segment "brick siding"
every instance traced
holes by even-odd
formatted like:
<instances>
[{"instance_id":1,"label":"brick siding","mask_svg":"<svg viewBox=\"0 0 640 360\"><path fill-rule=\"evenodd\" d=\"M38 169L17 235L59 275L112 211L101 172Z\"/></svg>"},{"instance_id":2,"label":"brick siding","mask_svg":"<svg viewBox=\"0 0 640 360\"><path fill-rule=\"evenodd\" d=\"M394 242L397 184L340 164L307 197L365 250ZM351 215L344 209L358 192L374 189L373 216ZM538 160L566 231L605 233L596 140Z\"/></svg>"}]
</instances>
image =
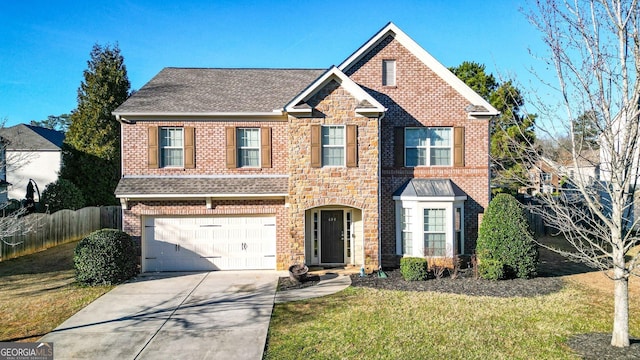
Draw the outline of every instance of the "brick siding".
<instances>
[{"instance_id":1,"label":"brick siding","mask_svg":"<svg viewBox=\"0 0 640 360\"><path fill-rule=\"evenodd\" d=\"M138 121L133 124L124 124L122 133L123 149L123 175L160 175L171 176L194 175L237 175L286 174L287 168L287 123L284 117L276 121L223 121L211 119L206 119L199 121ZM153 126L158 127L195 127L195 168L191 169L173 168L149 168L147 164L148 140L148 128ZM241 127L272 127L272 168L245 168L227 169L225 159L225 128L230 126Z\"/></svg>"},{"instance_id":2,"label":"brick siding","mask_svg":"<svg viewBox=\"0 0 640 360\"><path fill-rule=\"evenodd\" d=\"M475 248L478 226L478 218L489 202L489 124L488 120L469 119L465 107L469 105L468 101L392 37L389 36L346 72L351 79L368 90L370 94L386 107L388 111L381 124L381 142L380 146L382 167L381 174L381 245L383 265L397 265L396 240L395 208L392 194L402 185L411 178L449 178L467 194L468 199L465 203L465 248L468 252ZM394 168L394 128L398 126L444 126L448 127L461 126L465 127L465 168L439 167ZM396 86L382 86L382 60L396 59Z\"/></svg>"},{"instance_id":3,"label":"brick siding","mask_svg":"<svg viewBox=\"0 0 640 360\"><path fill-rule=\"evenodd\" d=\"M467 194L468 199L465 203L465 249L470 250L475 246L479 219L489 201L489 170L488 166L489 124L487 120L469 119L464 109L470 103L392 37L388 37L346 73L389 110L382 121L357 115L355 111L358 102L334 80L307 102L315 109L311 117L293 117L255 121L226 121L215 119L190 120L144 121L123 125L123 175L236 175L289 174L288 209L284 200L213 200L213 209L206 209L204 199L189 201L129 201L129 210L124 211L123 229L139 241L142 234L141 216L180 215L219 215L274 214L277 220L277 268L284 269L293 263L304 262L305 211L318 206L341 205L362 209L366 265L370 268L378 267L378 252L382 254L384 265L396 264L395 209L391 194L411 178L449 178ZM394 126L465 126L465 164L464 168L442 167L394 168ZM147 166L148 126L193 126L195 130L195 169L152 169ZM331 125L357 125L358 166L354 168L342 167L311 168L310 163L310 130L312 124ZM227 126L272 127L272 167L256 169L227 169L225 161L225 130ZM396 59L396 86L382 86L382 60Z\"/></svg>"}]
</instances>

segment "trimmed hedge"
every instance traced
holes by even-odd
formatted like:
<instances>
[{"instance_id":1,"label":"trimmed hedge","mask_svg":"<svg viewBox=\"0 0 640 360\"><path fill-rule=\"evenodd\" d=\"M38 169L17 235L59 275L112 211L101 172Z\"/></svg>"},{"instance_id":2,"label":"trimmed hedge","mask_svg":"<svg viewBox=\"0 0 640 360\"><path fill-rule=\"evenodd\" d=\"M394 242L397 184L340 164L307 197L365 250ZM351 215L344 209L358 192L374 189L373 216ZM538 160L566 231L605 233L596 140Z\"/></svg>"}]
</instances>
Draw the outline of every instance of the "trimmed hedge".
<instances>
[{"instance_id":1,"label":"trimmed hedge","mask_svg":"<svg viewBox=\"0 0 640 360\"><path fill-rule=\"evenodd\" d=\"M76 279L79 283L87 285L104 285L117 284L125 281L134 276L137 272L137 264L135 244L131 238L127 233L113 229L102 229L92 233L80 241L75 249L74 256L74 264L76 271Z\"/></svg>"},{"instance_id":2,"label":"trimmed hedge","mask_svg":"<svg viewBox=\"0 0 640 360\"><path fill-rule=\"evenodd\" d=\"M499 194L489 204L480 227L476 249L478 262L478 270L481 277L493 280L508 278L529 278L535 276L538 260L538 253L536 244L530 230L521 205L513 196L506 194Z\"/></svg>"},{"instance_id":3,"label":"trimmed hedge","mask_svg":"<svg viewBox=\"0 0 640 360\"><path fill-rule=\"evenodd\" d=\"M406 281L422 281L427 280L428 274L428 269L427 260L423 258L413 257L403 257L400 262L400 270L403 277Z\"/></svg>"}]
</instances>

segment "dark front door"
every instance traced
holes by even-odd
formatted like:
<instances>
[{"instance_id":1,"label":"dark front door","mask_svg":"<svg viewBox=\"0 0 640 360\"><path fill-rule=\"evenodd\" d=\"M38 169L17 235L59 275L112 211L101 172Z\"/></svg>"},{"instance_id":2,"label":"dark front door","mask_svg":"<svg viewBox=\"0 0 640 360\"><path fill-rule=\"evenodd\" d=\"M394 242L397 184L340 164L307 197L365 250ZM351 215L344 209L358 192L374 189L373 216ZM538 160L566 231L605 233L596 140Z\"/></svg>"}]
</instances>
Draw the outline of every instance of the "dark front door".
<instances>
[{"instance_id":1,"label":"dark front door","mask_svg":"<svg viewBox=\"0 0 640 360\"><path fill-rule=\"evenodd\" d=\"M321 211L321 263L344 263L344 243L343 234L344 232L343 213L342 209L335 211Z\"/></svg>"}]
</instances>

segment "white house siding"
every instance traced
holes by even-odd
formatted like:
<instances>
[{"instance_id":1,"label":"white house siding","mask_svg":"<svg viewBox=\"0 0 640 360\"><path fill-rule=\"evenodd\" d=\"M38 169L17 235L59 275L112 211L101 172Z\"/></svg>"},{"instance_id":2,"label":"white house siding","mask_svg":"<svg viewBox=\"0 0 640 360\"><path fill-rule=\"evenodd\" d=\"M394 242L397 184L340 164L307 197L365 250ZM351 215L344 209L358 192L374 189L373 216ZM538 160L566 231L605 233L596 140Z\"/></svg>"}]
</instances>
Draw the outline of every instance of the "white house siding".
<instances>
[{"instance_id":1,"label":"white house siding","mask_svg":"<svg viewBox=\"0 0 640 360\"><path fill-rule=\"evenodd\" d=\"M26 190L29 179L34 179L41 193L47 185L57 180L61 163L61 151L15 151L7 150L7 162L6 179L10 184L8 194L9 199L15 199L20 200L25 198Z\"/></svg>"}]
</instances>

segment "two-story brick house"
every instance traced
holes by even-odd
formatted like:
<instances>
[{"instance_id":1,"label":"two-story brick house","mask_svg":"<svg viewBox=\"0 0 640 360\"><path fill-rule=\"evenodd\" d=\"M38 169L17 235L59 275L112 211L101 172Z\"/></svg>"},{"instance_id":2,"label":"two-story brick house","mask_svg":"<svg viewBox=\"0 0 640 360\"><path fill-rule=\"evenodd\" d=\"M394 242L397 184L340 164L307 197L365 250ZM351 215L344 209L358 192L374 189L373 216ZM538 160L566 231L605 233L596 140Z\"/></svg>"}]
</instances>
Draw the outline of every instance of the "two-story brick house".
<instances>
[{"instance_id":1,"label":"two-story brick house","mask_svg":"<svg viewBox=\"0 0 640 360\"><path fill-rule=\"evenodd\" d=\"M366 266L368 270L397 263L399 256L442 256L473 251L479 220L489 200L489 122L498 112L393 24L389 23L339 66L328 69L164 69L114 112L122 127L122 178L115 192L123 206L125 230L141 242L142 271L233 269L283 269L293 264Z\"/></svg>"}]
</instances>

